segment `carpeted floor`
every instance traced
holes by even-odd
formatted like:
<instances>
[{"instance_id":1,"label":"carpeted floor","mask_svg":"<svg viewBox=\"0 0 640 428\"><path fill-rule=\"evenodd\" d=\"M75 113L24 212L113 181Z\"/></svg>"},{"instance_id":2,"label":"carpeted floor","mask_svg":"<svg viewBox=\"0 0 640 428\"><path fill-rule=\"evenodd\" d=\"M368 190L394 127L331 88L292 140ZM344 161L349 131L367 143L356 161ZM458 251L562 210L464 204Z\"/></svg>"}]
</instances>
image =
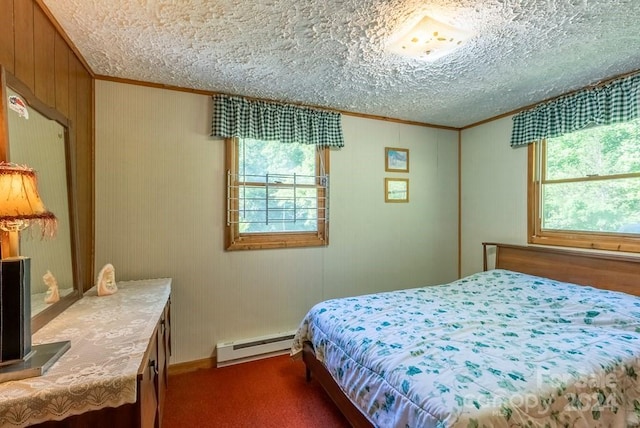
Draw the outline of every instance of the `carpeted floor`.
<instances>
[{"instance_id":1,"label":"carpeted floor","mask_svg":"<svg viewBox=\"0 0 640 428\"><path fill-rule=\"evenodd\" d=\"M170 376L165 405L163 424L164 428L192 427L241 428L245 427L258 428L268 427L289 428L309 428L346 427L350 426L319 384L314 380L308 383L305 379L305 369L302 361L294 361L288 356L279 356L261 360L222 368L204 369L188 373Z\"/></svg>"}]
</instances>

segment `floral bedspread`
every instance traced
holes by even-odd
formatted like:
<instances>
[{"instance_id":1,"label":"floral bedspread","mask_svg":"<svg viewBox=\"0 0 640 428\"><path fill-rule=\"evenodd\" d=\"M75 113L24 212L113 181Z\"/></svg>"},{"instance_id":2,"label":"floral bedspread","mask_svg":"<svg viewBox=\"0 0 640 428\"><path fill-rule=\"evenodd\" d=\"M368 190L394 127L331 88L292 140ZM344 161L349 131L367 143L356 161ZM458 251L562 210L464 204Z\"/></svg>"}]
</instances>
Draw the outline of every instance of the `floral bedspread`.
<instances>
[{"instance_id":1,"label":"floral bedspread","mask_svg":"<svg viewBox=\"0 0 640 428\"><path fill-rule=\"evenodd\" d=\"M315 305L304 318L296 334L291 352L294 357L301 352L304 341L312 341L317 355L349 398L378 427L598 427L640 426L640 298L620 293L559 282L504 270L494 270L475 274L449 284L348 298L329 300Z\"/></svg>"}]
</instances>

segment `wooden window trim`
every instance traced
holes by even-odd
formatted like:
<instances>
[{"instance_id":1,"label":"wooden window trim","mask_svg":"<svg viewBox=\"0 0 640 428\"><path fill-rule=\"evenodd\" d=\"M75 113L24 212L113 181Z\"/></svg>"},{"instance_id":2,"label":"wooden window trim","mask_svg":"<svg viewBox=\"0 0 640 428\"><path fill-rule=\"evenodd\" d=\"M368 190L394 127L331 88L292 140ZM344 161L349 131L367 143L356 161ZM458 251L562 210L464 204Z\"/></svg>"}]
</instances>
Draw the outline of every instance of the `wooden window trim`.
<instances>
[{"instance_id":1,"label":"wooden window trim","mask_svg":"<svg viewBox=\"0 0 640 428\"><path fill-rule=\"evenodd\" d=\"M602 250L640 253L640 238L625 235L587 232L541 230L540 207L541 171L544 171L544 165L537 171L537 157L542 155L537 149L537 143L531 143L528 147L528 187L527 191L528 207L527 231L528 235L528 243L533 244Z\"/></svg>"},{"instance_id":2,"label":"wooden window trim","mask_svg":"<svg viewBox=\"0 0 640 428\"><path fill-rule=\"evenodd\" d=\"M237 206L233 206L234 200L237 205L238 197L238 186L230 186L226 185L226 207L225 220L229 214L232 220L225 225L225 249L230 251L239 250L271 249L280 248L313 247L327 246L329 242L329 219L319 218L317 232L284 232L243 234L239 233L239 225L237 219L238 211ZM238 157L233 154L237 151L238 139L229 137L225 142L225 169L232 177L237 176L239 170ZM329 174L330 148L324 147L317 152L316 175ZM325 188L318 187L318 207L319 211L327 212L327 192ZM321 172L321 162L324 168Z\"/></svg>"}]
</instances>

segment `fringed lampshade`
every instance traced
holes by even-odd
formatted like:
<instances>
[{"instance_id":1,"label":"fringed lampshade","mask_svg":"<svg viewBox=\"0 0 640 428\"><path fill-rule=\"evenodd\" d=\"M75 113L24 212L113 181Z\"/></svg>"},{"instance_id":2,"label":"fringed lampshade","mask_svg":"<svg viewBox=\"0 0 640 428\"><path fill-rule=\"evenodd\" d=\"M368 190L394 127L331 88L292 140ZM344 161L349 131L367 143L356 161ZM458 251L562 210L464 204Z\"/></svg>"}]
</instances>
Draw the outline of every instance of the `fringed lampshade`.
<instances>
[{"instance_id":1,"label":"fringed lampshade","mask_svg":"<svg viewBox=\"0 0 640 428\"><path fill-rule=\"evenodd\" d=\"M47 210L38 193L36 175L34 169L0 161L0 229L15 235L33 223L37 223L41 228L43 236L54 236L57 226L57 220L54 214ZM17 242L16 247L11 249L9 256L17 256Z\"/></svg>"}]
</instances>

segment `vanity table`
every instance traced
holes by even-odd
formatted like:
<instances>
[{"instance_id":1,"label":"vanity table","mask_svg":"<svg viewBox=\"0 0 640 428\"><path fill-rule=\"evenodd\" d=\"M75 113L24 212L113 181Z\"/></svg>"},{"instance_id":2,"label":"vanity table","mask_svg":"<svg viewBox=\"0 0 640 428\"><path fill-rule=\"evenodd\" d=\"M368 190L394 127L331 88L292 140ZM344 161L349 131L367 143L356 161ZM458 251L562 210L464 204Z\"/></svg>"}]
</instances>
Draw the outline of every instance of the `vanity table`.
<instances>
[{"instance_id":1,"label":"vanity table","mask_svg":"<svg viewBox=\"0 0 640 428\"><path fill-rule=\"evenodd\" d=\"M71 347L44 375L0 384L0 427L20 427L38 424L44 427L161 427L164 401L168 380L167 370L171 344L170 323L170 306L171 278L117 282L118 291L114 295L98 297L95 287L84 293L83 297L35 333L31 342L38 344L71 340Z\"/></svg>"}]
</instances>

